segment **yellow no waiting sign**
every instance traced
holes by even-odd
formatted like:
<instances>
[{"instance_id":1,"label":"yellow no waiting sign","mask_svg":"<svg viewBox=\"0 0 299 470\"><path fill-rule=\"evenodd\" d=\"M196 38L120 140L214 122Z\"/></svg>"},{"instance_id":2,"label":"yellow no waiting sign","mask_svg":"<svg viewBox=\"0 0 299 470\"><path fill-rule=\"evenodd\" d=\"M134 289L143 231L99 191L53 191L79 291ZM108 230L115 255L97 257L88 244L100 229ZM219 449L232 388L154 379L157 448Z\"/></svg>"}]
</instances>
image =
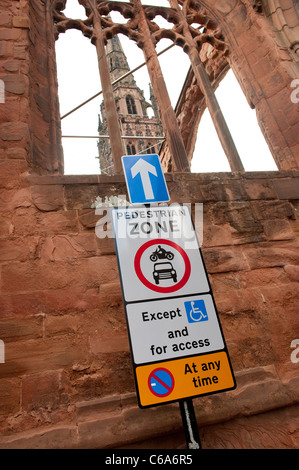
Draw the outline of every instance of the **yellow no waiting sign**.
<instances>
[{"instance_id":1,"label":"yellow no waiting sign","mask_svg":"<svg viewBox=\"0 0 299 470\"><path fill-rule=\"evenodd\" d=\"M145 407L167 403L185 398L230 390L235 388L235 382L228 356L226 351L212 353L199 356L187 357L174 360L144 365L136 368L136 378L138 383L139 405Z\"/></svg>"}]
</instances>

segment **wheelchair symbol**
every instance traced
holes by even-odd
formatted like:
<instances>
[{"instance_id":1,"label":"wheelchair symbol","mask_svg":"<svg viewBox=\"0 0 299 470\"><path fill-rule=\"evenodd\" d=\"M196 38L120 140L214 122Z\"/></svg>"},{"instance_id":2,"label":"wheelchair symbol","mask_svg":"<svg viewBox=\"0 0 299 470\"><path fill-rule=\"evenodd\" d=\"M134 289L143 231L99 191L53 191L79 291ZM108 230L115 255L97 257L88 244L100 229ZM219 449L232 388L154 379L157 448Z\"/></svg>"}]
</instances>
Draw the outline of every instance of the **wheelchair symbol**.
<instances>
[{"instance_id":1,"label":"wheelchair symbol","mask_svg":"<svg viewBox=\"0 0 299 470\"><path fill-rule=\"evenodd\" d=\"M192 301L184 302L186 312L189 323L207 321L208 319L208 315L206 309L205 304L203 300L194 300L196 301Z\"/></svg>"}]
</instances>

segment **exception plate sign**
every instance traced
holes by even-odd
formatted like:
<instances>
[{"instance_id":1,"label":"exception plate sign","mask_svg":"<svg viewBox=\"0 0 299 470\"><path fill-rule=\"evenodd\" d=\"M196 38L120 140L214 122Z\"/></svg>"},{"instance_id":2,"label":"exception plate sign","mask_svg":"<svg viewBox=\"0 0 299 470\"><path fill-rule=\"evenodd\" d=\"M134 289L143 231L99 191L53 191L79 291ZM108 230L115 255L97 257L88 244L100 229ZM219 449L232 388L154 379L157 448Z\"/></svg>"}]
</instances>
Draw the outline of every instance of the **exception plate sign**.
<instances>
[{"instance_id":1,"label":"exception plate sign","mask_svg":"<svg viewBox=\"0 0 299 470\"><path fill-rule=\"evenodd\" d=\"M127 305L127 316L130 333L133 356L136 364L155 362L160 360L172 359L224 349L224 344L211 294L206 295L161 300L150 302L140 302ZM196 304L200 304L201 311L205 312L205 318L196 311Z\"/></svg>"}]
</instances>

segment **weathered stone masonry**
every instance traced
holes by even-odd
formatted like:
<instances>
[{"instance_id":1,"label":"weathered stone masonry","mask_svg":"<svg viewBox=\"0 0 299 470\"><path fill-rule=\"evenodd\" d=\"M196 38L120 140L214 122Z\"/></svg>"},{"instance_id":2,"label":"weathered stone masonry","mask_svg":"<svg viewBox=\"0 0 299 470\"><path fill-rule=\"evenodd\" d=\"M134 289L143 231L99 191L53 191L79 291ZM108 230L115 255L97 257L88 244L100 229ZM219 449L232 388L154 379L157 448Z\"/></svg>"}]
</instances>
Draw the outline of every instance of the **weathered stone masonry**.
<instances>
[{"instance_id":1,"label":"weathered stone masonry","mask_svg":"<svg viewBox=\"0 0 299 470\"><path fill-rule=\"evenodd\" d=\"M43 27L49 14L49 2L4 0L1 4L0 25L0 77L5 83L5 103L0 103L0 206L0 338L5 342L5 363L0 363L0 448L114 448L127 447L178 448L185 445L178 403L141 411L137 405L113 239L96 237L95 226L99 218L91 207L97 197L127 194L123 176L63 176L62 167L55 66L52 32ZM298 318L299 245L298 240L299 174L294 162L298 141L297 106L286 99L293 72L284 71L280 95L261 98L267 107L271 104L275 123L264 114L268 134L280 139L276 125L283 131L285 115L292 119L287 131L290 141L283 140L285 169L276 172L200 174L166 173L172 202L204 203L204 237L202 250L210 278L237 381L237 390L194 400L203 448L298 448L298 363L291 361L291 342L299 337ZM239 10L233 1L209 2L210 10L228 20L234 18L236 29ZM277 61L271 70L296 64L286 49L275 48L269 49L288 58L284 61ZM260 86L266 75L262 73L258 83L252 77L242 84L247 91ZM235 38L245 37L244 23L240 23ZM291 2L280 1L280 9L291 10ZM249 69L239 66L240 78ZM267 43L274 45L273 37L271 32ZM255 2L243 1L246 8ZM244 47L254 47L244 39ZM264 20L261 15L253 27ZM238 45L231 55L240 53ZM255 9L250 15L260 15Z\"/></svg>"},{"instance_id":2,"label":"weathered stone masonry","mask_svg":"<svg viewBox=\"0 0 299 470\"><path fill-rule=\"evenodd\" d=\"M116 447L157 437L155 422L159 421L160 445L184 441L179 434L169 441L169 433L180 433L181 423L178 405L170 405L150 410L141 410L137 408L113 239L96 237L94 228L98 218L91 206L97 196L125 194L125 184L121 177L30 177L24 178L21 187L3 192L8 195L2 227L1 252L1 336L6 346L6 363L1 365L1 447ZM174 201L204 202L204 235L203 254L208 269L237 380L236 391L194 400L204 447L296 447L296 408L298 389L298 365L291 363L291 342L298 331L297 317L298 287L298 172L239 174L167 175L168 185ZM276 432L277 420L284 422L281 434ZM242 424L244 436L238 432Z\"/></svg>"}]
</instances>

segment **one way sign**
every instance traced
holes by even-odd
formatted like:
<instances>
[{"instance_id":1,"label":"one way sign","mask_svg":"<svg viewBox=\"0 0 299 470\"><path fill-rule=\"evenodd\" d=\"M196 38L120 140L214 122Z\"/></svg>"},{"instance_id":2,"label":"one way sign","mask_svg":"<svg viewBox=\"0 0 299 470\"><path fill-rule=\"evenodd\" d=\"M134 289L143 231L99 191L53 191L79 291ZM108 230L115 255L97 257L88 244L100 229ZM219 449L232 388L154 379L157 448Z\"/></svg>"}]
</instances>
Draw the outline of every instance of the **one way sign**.
<instances>
[{"instance_id":1,"label":"one way sign","mask_svg":"<svg viewBox=\"0 0 299 470\"><path fill-rule=\"evenodd\" d=\"M156 154L149 154L145 155L123 156L122 162L131 204L143 204L157 202L166 202L170 200L168 191L158 155Z\"/></svg>"}]
</instances>

